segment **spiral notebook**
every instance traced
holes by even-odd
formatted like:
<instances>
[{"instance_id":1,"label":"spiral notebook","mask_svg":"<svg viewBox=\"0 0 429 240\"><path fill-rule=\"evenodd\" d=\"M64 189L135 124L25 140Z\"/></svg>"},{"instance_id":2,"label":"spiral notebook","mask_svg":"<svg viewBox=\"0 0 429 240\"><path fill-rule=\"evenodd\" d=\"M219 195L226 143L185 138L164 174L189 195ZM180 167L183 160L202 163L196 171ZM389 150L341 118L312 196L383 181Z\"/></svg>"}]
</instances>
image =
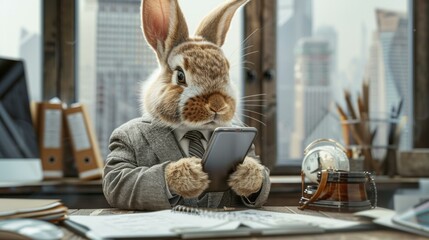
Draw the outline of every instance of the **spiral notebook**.
<instances>
[{"instance_id":1,"label":"spiral notebook","mask_svg":"<svg viewBox=\"0 0 429 240\"><path fill-rule=\"evenodd\" d=\"M169 237L194 238L213 238L235 236L280 235L320 233L327 231L338 229L350 229L359 225L357 222L305 215L275 212L251 209L239 211L211 211L180 206L178 206L170 210L165 210L153 212L140 213L96 216L71 216L65 221L65 225L90 239L111 239L134 238L165 238Z\"/></svg>"}]
</instances>

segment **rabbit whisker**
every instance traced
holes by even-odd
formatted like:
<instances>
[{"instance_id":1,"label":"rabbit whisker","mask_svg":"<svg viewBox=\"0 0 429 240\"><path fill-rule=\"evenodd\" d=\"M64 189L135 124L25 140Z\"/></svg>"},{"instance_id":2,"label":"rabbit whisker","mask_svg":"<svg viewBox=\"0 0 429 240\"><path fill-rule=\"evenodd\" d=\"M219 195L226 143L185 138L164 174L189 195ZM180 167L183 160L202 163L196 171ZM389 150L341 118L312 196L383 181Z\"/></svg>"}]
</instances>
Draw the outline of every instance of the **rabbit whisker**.
<instances>
[{"instance_id":1,"label":"rabbit whisker","mask_svg":"<svg viewBox=\"0 0 429 240\"><path fill-rule=\"evenodd\" d=\"M261 116L265 117L265 115L258 112L246 109L243 108L242 110L248 112L260 115Z\"/></svg>"},{"instance_id":2,"label":"rabbit whisker","mask_svg":"<svg viewBox=\"0 0 429 240\"><path fill-rule=\"evenodd\" d=\"M261 121L257 119L244 114L240 114L243 116L258 122L265 126L267 125Z\"/></svg>"},{"instance_id":3,"label":"rabbit whisker","mask_svg":"<svg viewBox=\"0 0 429 240\"><path fill-rule=\"evenodd\" d=\"M245 38L241 44L244 45L256 32L260 30L260 28L258 28L256 29Z\"/></svg>"},{"instance_id":4,"label":"rabbit whisker","mask_svg":"<svg viewBox=\"0 0 429 240\"><path fill-rule=\"evenodd\" d=\"M243 66L243 69L245 69L249 71L253 70L252 69L248 67Z\"/></svg>"},{"instance_id":5,"label":"rabbit whisker","mask_svg":"<svg viewBox=\"0 0 429 240\"><path fill-rule=\"evenodd\" d=\"M255 94L253 95L248 95L241 98L243 99L250 98L260 96L264 96L268 94Z\"/></svg>"},{"instance_id":6,"label":"rabbit whisker","mask_svg":"<svg viewBox=\"0 0 429 240\"><path fill-rule=\"evenodd\" d=\"M247 127L249 127L249 125L248 125L241 120L237 115L234 115L234 118L238 121L240 125Z\"/></svg>"},{"instance_id":7,"label":"rabbit whisker","mask_svg":"<svg viewBox=\"0 0 429 240\"><path fill-rule=\"evenodd\" d=\"M243 64L248 64L255 65L253 62L245 60L246 61L242 61Z\"/></svg>"},{"instance_id":8,"label":"rabbit whisker","mask_svg":"<svg viewBox=\"0 0 429 240\"><path fill-rule=\"evenodd\" d=\"M246 56L260 52L256 50L257 51L253 51L242 55L243 58Z\"/></svg>"},{"instance_id":9,"label":"rabbit whisker","mask_svg":"<svg viewBox=\"0 0 429 240\"><path fill-rule=\"evenodd\" d=\"M240 104L240 106L241 106L245 107L243 106L254 107L264 107L268 105L256 104Z\"/></svg>"},{"instance_id":10,"label":"rabbit whisker","mask_svg":"<svg viewBox=\"0 0 429 240\"><path fill-rule=\"evenodd\" d=\"M242 48L238 48L234 50L230 55L229 53L229 57L233 57L231 56L235 55L235 53L239 50L243 51L249 48L253 47L253 45L248 45L250 46L246 46ZM244 43L240 43L243 45L244 45Z\"/></svg>"},{"instance_id":11,"label":"rabbit whisker","mask_svg":"<svg viewBox=\"0 0 429 240\"><path fill-rule=\"evenodd\" d=\"M265 102L269 100L264 99L249 99L247 100L242 100L239 102Z\"/></svg>"},{"instance_id":12,"label":"rabbit whisker","mask_svg":"<svg viewBox=\"0 0 429 240\"><path fill-rule=\"evenodd\" d=\"M231 67L231 69L237 67L237 66L241 66L244 69L251 70L253 69L249 69L251 68L244 66L247 64L252 65L256 65L252 62L248 61L243 61L241 62L232 64Z\"/></svg>"},{"instance_id":13,"label":"rabbit whisker","mask_svg":"<svg viewBox=\"0 0 429 240\"><path fill-rule=\"evenodd\" d=\"M242 66L241 65L240 63L235 63L237 64L233 64L232 63L231 68L234 68L238 66Z\"/></svg>"},{"instance_id":14,"label":"rabbit whisker","mask_svg":"<svg viewBox=\"0 0 429 240\"><path fill-rule=\"evenodd\" d=\"M249 45L247 46L246 46L240 49L243 51L254 46L255 45Z\"/></svg>"}]
</instances>

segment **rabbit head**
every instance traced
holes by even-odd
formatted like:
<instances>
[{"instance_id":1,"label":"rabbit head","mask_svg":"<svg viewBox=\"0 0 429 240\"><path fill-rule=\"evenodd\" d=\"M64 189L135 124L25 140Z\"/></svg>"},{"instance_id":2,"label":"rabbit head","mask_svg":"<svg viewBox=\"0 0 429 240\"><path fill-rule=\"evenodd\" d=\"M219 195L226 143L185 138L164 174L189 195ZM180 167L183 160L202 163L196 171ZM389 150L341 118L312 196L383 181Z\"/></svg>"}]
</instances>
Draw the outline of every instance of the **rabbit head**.
<instances>
[{"instance_id":1,"label":"rabbit head","mask_svg":"<svg viewBox=\"0 0 429 240\"><path fill-rule=\"evenodd\" d=\"M148 43L153 49L158 59L159 67L149 79L143 90L142 101L143 111L151 116L154 121L172 127L184 126L196 128L211 128L228 125L232 122L236 108L236 97L237 93L229 77L229 63L221 48L223 44L233 16L237 9L249 0L228 0L204 18L197 29L194 37L189 36L187 25L177 0L142 0L141 15L144 35Z\"/></svg>"}]
</instances>

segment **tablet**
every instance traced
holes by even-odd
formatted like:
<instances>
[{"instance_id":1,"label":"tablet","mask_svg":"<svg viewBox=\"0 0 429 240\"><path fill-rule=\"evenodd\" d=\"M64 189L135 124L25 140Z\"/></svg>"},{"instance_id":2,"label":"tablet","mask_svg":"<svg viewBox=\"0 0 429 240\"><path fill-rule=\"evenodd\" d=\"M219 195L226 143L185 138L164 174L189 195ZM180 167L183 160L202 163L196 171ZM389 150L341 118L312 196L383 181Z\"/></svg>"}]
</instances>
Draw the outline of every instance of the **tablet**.
<instances>
[{"instance_id":1,"label":"tablet","mask_svg":"<svg viewBox=\"0 0 429 240\"><path fill-rule=\"evenodd\" d=\"M429 200L426 201L402 213L395 215L392 220L396 223L405 226L418 230L425 232L429 234Z\"/></svg>"},{"instance_id":2,"label":"tablet","mask_svg":"<svg viewBox=\"0 0 429 240\"><path fill-rule=\"evenodd\" d=\"M221 128L216 128L213 133L209 141L207 149L203 157L203 170L209 175L210 183L207 192L216 192L225 191L229 189L227 182L229 175L233 172L235 167L242 162L252 146L252 143L257 133L257 129L252 127L223 127Z\"/></svg>"}]
</instances>

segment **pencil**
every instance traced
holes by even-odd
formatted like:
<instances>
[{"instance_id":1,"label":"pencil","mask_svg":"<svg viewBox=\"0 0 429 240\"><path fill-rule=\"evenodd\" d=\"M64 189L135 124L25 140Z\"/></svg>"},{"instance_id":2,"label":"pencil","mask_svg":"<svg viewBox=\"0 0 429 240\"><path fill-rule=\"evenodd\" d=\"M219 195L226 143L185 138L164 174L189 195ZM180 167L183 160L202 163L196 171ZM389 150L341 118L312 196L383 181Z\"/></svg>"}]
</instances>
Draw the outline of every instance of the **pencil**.
<instances>
[{"instance_id":1,"label":"pencil","mask_svg":"<svg viewBox=\"0 0 429 240\"><path fill-rule=\"evenodd\" d=\"M349 123L347 123L347 116L341 106L337 103L335 103L337 109L340 116L340 120L342 128L343 138L345 146L346 144L347 151L346 153L349 158L352 156L352 152L350 148L349 150L350 141L350 137L349 133L350 131L349 127Z\"/></svg>"},{"instance_id":2,"label":"pencil","mask_svg":"<svg viewBox=\"0 0 429 240\"><path fill-rule=\"evenodd\" d=\"M369 118L369 79L365 79L363 82L362 89L363 100L363 104L365 111Z\"/></svg>"},{"instance_id":3,"label":"pencil","mask_svg":"<svg viewBox=\"0 0 429 240\"><path fill-rule=\"evenodd\" d=\"M344 91L345 97L345 98L348 110L349 110L350 115L352 119L357 119L356 113L353 106L351 99L351 95L349 91L347 90Z\"/></svg>"}]
</instances>

